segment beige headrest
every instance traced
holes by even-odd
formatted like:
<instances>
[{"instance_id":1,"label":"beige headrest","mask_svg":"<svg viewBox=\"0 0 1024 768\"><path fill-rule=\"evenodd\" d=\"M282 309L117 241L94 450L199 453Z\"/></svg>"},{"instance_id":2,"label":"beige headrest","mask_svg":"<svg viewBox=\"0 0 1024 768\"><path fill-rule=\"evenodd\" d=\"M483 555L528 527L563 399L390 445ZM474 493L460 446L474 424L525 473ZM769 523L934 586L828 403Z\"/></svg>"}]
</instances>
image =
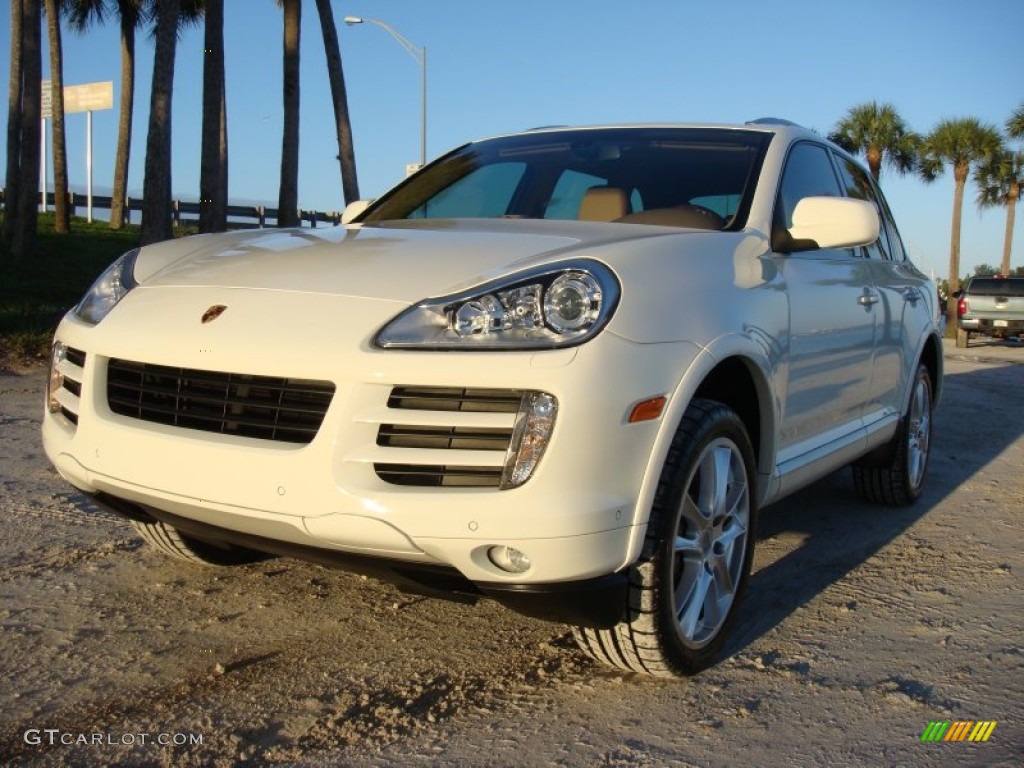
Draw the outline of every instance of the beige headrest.
<instances>
[{"instance_id":1,"label":"beige headrest","mask_svg":"<svg viewBox=\"0 0 1024 768\"><path fill-rule=\"evenodd\" d=\"M594 187L587 190L581 202L578 216L578 220L611 222L631 212L628 197L624 189L611 187Z\"/></svg>"}]
</instances>

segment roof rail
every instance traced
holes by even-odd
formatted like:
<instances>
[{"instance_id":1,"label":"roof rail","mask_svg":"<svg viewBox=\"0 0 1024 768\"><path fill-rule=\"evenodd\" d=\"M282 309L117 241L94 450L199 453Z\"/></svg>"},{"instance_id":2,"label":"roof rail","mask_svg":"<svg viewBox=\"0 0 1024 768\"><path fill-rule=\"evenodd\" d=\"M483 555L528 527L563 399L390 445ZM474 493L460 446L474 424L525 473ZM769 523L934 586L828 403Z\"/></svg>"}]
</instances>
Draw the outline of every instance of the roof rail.
<instances>
[{"instance_id":1,"label":"roof rail","mask_svg":"<svg viewBox=\"0 0 1024 768\"><path fill-rule=\"evenodd\" d=\"M783 118L767 117L762 117L757 119L751 120L746 122L746 125L780 125L803 128L801 125Z\"/></svg>"}]
</instances>

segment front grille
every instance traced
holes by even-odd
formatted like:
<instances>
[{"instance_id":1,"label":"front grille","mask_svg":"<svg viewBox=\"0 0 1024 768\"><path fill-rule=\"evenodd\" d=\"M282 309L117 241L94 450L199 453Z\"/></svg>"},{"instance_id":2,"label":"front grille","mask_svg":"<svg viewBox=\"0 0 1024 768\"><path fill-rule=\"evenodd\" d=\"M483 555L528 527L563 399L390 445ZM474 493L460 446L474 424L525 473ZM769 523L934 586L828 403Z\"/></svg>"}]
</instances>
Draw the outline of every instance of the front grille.
<instances>
[{"instance_id":1,"label":"front grille","mask_svg":"<svg viewBox=\"0 0 1024 768\"><path fill-rule=\"evenodd\" d=\"M206 371L111 359L108 364L107 397L109 408L116 414L149 422L209 432L306 445L312 441L321 425L335 390L332 382Z\"/></svg>"},{"instance_id":2,"label":"front grille","mask_svg":"<svg viewBox=\"0 0 1024 768\"><path fill-rule=\"evenodd\" d=\"M515 420L524 394L522 390L397 386L392 389L387 404L391 420L379 425L376 444L384 449L407 449L403 461L375 462L374 467L379 479L395 485L432 487L500 487L506 458L512 439ZM410 450L424 450L422 463L408 460ZM451 461L437 462L439 452L450 452ZM476 463L465 461L468 456L474 456Z\"/></svg>"}]
</instances>

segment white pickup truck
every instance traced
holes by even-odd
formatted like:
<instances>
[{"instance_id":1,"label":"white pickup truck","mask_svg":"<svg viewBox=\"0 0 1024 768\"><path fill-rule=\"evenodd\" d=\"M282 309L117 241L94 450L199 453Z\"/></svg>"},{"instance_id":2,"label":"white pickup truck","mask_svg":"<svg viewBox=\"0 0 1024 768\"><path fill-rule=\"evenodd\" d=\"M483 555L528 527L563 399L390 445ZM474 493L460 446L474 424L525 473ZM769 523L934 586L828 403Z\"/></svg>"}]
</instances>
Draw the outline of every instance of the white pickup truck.
<instances>
[{"instance_id":1,"label":"white pickup truck","mask_svg":"<svg viewBox=\"0 0 1024 768\"><path fill-rule=\"evenodd\" d=\"M957 346L963 348L968 347L971 334L984 334L1000 338L1024 334L1024 278L1014 278L998 276L976 276L970 280L959 295L957 311L958 319Z\"/></svg>"}]
</instances>

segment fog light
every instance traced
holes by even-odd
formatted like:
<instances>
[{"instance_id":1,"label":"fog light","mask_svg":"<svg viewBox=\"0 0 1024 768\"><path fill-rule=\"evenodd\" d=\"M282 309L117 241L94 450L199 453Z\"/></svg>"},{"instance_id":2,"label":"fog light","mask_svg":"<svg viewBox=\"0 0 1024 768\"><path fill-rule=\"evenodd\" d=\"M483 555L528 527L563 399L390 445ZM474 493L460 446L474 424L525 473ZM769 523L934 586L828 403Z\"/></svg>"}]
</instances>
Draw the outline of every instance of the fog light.
<instances>
[{"instance_id":1,"label":"fog light","mask_svg":"<svg viewBox=\"0 0 1024 768\"><path fill-rule=\"evenodd\" d=\"M551 436L558 408L555 396L542 392L526 392L522 398L505 463L501 485L502 489L518 487L528 480L542 457Z\"/></svg>"},{"instance_id":2,"label":"fog light","mask_svg":"<svg viewBox=\"0 0 1024 768\"><path fill-rule=\"evenodd\" d=\"M529 570L532 564L528 556L522 552L514 548L506 546L494 546L489 548L488 553L488 558L494 565L502 570L510 573L519 574L523 573Z\"/></svg>"},{"instance_id":3,"label":"fog light","mask_svg":"<svg viewBox=\"0 0 1024 768\"><path fill-rule=\"evenodd\" d=\"M47 406L50 413L59 413L62 406L57 398L57 393L63 388L64 376L60 370L61 363L66 359L67 347L64 343L58 341L53 344L51 356L47 396Z\"/></svg>"}]
</instances>

